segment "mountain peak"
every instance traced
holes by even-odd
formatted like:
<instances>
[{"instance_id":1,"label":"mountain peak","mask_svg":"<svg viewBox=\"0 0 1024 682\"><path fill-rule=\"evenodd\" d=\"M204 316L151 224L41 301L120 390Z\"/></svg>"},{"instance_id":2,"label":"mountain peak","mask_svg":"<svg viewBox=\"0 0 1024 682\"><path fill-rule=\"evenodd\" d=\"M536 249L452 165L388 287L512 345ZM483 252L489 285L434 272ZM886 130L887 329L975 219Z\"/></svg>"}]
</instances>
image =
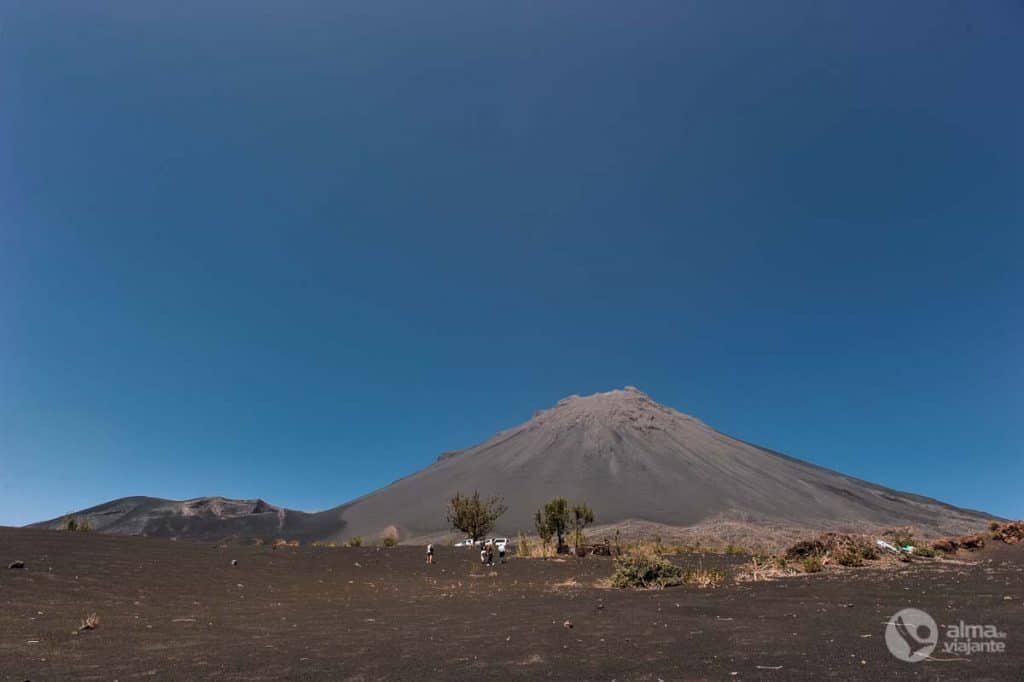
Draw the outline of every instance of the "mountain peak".
<instances>
[{"instance_id":1,"label":"mountain peak","mask_svg":"<svg viewBox=\"0 0 1024 682\"><path fill-rule=\"evenodd\" d=\"M696 425L705 426L699 420L662 405L634 386L583 396L573 395L562 399L551 408L536 413L533 418L522 426L529 429L541 426L571 428L578 425L596 424L608 428L630 426L636 428L666 428L684 423L690 426Z\"/></svg>"}]
</instances>

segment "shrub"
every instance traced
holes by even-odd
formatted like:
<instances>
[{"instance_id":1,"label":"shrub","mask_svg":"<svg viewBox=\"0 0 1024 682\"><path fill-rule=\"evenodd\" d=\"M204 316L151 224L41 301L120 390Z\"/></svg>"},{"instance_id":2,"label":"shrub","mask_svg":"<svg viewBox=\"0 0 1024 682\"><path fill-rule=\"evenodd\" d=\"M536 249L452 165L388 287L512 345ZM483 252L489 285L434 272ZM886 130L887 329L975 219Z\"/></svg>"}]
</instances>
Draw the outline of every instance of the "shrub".
<instances>
[{"instance_id":1,"label":"shrub","mask_svg":"<svg viewBox=\"0 0 1024 682\"><path fill-rule=\"evenodd\" d=\"M749 551L742 547L731 544L729 543L725 549L725 554L733 556L743 556L752 554Z\"/></svg>"},{"instance_id":2,"label":"shrub","mask_svg":"<svg viewBox=\"0 0 1024 682\"><path fill-rule=\"evenodd\" d=\"M354 536L347 541L347 545L350 547L360 547L362 544L362 538L359 536Z\"/></svg>"},{"instance_id":3,"label":"shrub","mask_svg":"<svg viewBox=\"0 0 1024 682\"><path fill-rule=\"evenodd\" d=\"M398 540L392 535L388 535L383 538L382 543L383 546L388 548L396 546L398 544Z\"/></svg>"},{"instance_id":4,"label":"shrub","mask_svg":"<svg viewBox=\"0 0 1024 682\"><path fill-rule=\"evenodd\" d=\"M92 529L90 523L86 520L68 516L62 521L61 530L69 532L90 532Z\"/></svg>"},{"instance_id":5,"label":"shrub","mask_svg":"<svg viewBox=\"0 0 1024 682\"><path fill-rule=\"evenodd\" d=\"M661 588L678 585L684 582L685 577L682 569L660 556L649 554L631 554L620 557L615 560L615 569L611 579L612 586L619 588Z\"/></svg>"},{"instance_id":6,"label":"shrub","mask_svg":"<svg viewBox=\"0 0 1024 682\"><path fill-rule=\"evenodd\" d=\"M865 560L877 560L880 555L874 544L868 539L862 536L831 533L825 533L817 538L796 543L786 550L782 558L791 561L802 562L808 559L816 559L824 565L828 557L833 557L836 563L840 565L854 567L863 566Z\"/></svg>"},{"instance_id":7,"label":"shrub","mask_svg":"<svg viewBox=\"0 0 1024 682\"><path fill-rule=\"evenodd\" d=\"M927 558L934 558L938 555L936 551L930 547L916 547L913 553L916 556Z\"/></svg>"},{"instance_id":8,"label":"shrub","mask_svg":"<svg viewBox=\"0 0 1024 682\"><path fill-rule=\"evenodd\" d=\"M312 544L313 547L320 548L332 548L336 547L336 543L332 541L314 541Z\"/></svg>"},{"instance_id":9,"label":"shrub","mask_svg":"<svg viewBox=\"0 0 1024 682\"><path fill-rule=\"evenodd\" d=\"M913 531L909 528L896 528L885 532L883 535L889 542L900 548L907 546L913 546L916 542Z\"/></svg>"},{"instance_id":10,"label":"shrub","mask_svg":"<svg viewBox=\"0 0 1024 682\"><path fill-rule=\"evenodd\" d=\"M801 560L813 557L819 557L825 554L827 550L825 544L820 540L805 540L797 543L786 550L784 557L789 560Z\"/></svg>"},{"instance_id":11,"label":"shrub","mask_svg":"<svg viewBox=\"0 0 1024 682\"><path fill-rule=\"evenodd\" d=\"M847 548L839 552L836 556L836 561L840 566L855 567L859 567L864 565L864 559L860 553L851 548Z\"/></svg>"},{"instance_id":12,"label":"shrub","mask_svg":"<svg viewBox=\"0 0 1024 682\"><path fill-rule=\"evenodd\" d=\"M879 559L881 555L877 546L866 542L861 549L861 557L865 560L873 561Z\"/></svg>"},{"instance_id":13,"label":"shrub","mask_svg":"<svg viewBox=\"0 0 1024 682\"><path fill-rule=\"evenodd\" d=\"M815 573L823 570L823 564L821 559L815 555L804 559L801 564L802 568L805 573Z\"/></svg>"}]
</instances>

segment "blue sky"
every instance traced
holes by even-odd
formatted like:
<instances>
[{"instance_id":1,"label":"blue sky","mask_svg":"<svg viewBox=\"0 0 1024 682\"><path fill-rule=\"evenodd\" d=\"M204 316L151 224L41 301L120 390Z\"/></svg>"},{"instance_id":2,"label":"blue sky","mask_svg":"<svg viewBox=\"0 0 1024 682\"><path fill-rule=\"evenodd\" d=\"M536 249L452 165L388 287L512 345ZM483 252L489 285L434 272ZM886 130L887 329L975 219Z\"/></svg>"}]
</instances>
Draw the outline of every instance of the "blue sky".
<instances>
[{"instance_id":1,"label":"blue sky","mask_svg":"<svg viewBox=\"0 0 1024 682\"><path fill-rule=\"evenodd\" d=\"M1020 3L420 2L0 2L0 524L24 524L124 495L257 497L299 509L326 509L425 466L442 451L470 445L560 399L629 384L732 435L879 483L1008 516L1024 517L1021 382L1024 185L1024 7Z\"/></svg>"}]
</instances>

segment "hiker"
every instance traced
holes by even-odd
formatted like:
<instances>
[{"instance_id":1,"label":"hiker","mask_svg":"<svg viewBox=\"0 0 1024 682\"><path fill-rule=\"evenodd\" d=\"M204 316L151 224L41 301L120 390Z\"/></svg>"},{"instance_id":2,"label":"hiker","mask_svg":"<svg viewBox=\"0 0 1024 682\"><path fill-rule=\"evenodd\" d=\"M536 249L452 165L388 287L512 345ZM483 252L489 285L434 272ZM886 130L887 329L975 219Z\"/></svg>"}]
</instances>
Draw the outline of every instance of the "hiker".
<instances>
[{"instance_id":1,"label":"hiker","mask_svg":"<svg viewBox=\"0 0 1024 682\"><path fill-rule=\"evenodd\" d=\"M487 543L487 550L488 566L493 567L494 565L494 546L492 542Z\"/></svg>"},{"instance_id":2,"label":"hiker","mask_svg":"<svg viewBox=\"0 0 1024 682\"><path fill-rule=\"evenodd\" d=\"M502 565L505 563L506 545L504 544L498 544L499 556L499 561Z\"/></svg>"},{"instance_id":3,"label":"hiker","mask_svg":"<svg viewBox=\"0 0 1024 682\"><path fill-rule=\"evenodd\" d=\"M434 548L432 544L428 544L426 548L426 562L428 565L434 563Z\"/></svg>"},{"instance_id":4,"label":"hiker","mask_svg":"<svg viewBox=\"0 0 1024 682\"><path fill-rule=\"evenodd\" d=\"M481 564L486 566L488 562L488 552L486 546L481 548L480 554Z\"/></svg>"}]
</instances>

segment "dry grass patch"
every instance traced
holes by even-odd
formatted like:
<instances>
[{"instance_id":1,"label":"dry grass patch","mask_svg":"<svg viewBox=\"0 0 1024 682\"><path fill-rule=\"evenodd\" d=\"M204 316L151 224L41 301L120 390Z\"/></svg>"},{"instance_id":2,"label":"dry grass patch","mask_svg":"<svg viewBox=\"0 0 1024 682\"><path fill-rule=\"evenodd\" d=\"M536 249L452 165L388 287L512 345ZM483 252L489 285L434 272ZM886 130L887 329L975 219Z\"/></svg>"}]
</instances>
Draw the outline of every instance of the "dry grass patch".
<instances>
[{"instance_id":1,"label":"dry grass patch","mask_svg":"<svg viewBox=\"0 0 1024 682\"><path fill-rule=\"evenodd\" d=\"M79 631L94 630L100 625L100 619L96 613L91 613L83 619L79 627Z\"/></svg>"},{"instance_id":2,"label":"dry grass patch","mask_svg":"<svg viewBox=\"0 0 1024 682\"><path fill-rule=\"evenodd\" d=\"M751 581L766 581L794 575L798 572L784 559L779 557L765 558L754 556L748 564L738 570L736 577L739 582Z\"/></svg>"}]
</instances>

